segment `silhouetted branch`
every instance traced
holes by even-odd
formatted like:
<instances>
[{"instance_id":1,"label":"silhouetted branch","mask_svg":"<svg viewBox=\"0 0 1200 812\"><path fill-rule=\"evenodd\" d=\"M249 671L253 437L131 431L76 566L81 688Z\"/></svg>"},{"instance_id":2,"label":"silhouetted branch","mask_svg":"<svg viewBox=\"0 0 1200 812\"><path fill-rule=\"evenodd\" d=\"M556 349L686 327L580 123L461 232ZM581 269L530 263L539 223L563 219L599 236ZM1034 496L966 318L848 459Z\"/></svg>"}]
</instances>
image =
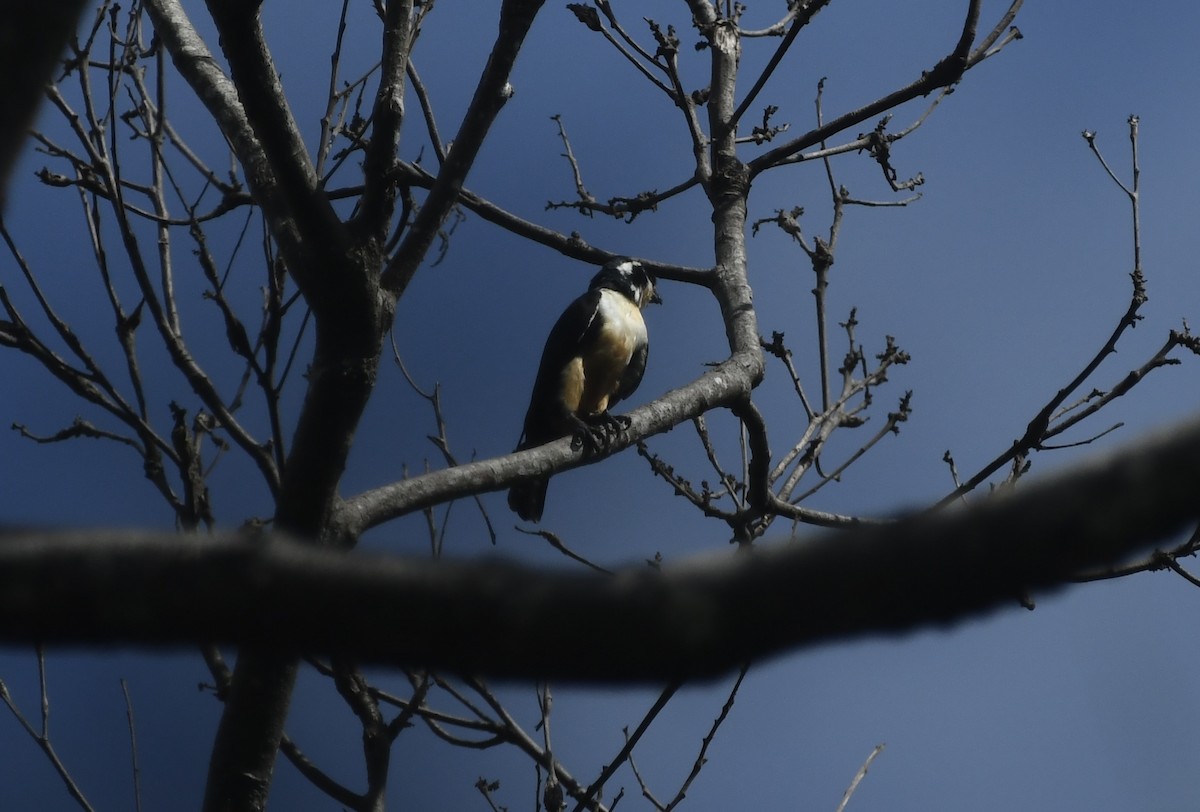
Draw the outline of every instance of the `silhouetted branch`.
<instances>
[{"instance_id":1,"label":"silhouetted branch","mask_svg":"<svg viewBox=\"0 0 1200 812\"><path fill-rule=\"evenodd\" d=\"M450 210L456 203L466 178L493 122L514 91L508 80L517 55L544 0L505 0L500 11L500 29L474 95L449 152L426 199L381 279L382 287L396 297L401 296L417 270Z\"/></svg>"},{"instance_id":2,"label":"silhouetted branch","mask_svg":"<svg viewBox=\"0 0 1200 812\"><path fill-rule=\"evenodd\" d=\"M609 2L595 3L603 13L611 26L612 32L603 25L595 8L581 3L567 4L567 8L590 30L600 33L644 78L668 96L674 98L671 88L649 70L647 64L663 71L665 67L628 34L616 19ZM616 32L620 39L614 36L612 31Z\"/></svg>"},{"instance_id":3,"label":"silhouetted branch","mask_svg":"<svg viewBox=\"0 0 1200 812\"><path fill-rule=\"evenodd\" d=\"M1077 415L1065 421L1060 428L1050 426L1064 402L1087 381L1109 355L1115 353L1118 343L1127 330L1133 328L1142 318L1139 312L1147 300L1146 281L1141 265L1140 204L1140 170L1138 160L1138 118L1132 115L1128 121L1132 155L1133 181L1128 187L1118 179L1094 145L1095 134L1085 130L1083 136L1109 176L1123 191L1131 203L1133 255L1133 268L1129 275L1132 283L1130 301L1107 340L1078 373L1055 394L1027 424L1024 434L969 479L939 501L935 507L944 507L981 484L1002 468L1039 447L1041 442L1066 427L1078 423L1083 415ZM1158 356L1140 370L1135 370L1115 391L1122 395L1153 368L1171 363L1164 354L1175 346L1184 346L1195 353L1200 346L1185 328L1182 332L1172 331L1167 344ZM1096 409L1088 409L1085 414L1092 414Z\"/></svg>"},{"instance_id":4,"label":"silhouetted branch","mask_svg":"<svg viewBox=\"0 0 1200 812\"><path fill-rule=\"evenodd\" d=\"M141 812L142 808L141 797L141 782L140 778L141 772L139 764L135 718L127 681L125 678L121 678L120 682L124 699L130 740L132 777L135 805L135 812Z\"/></svg>"},{"instance_id":5,"label":"silhouetted branch","mask_svg":"<svg viewBox=\"0 0 1200 812\"><path fill-rule=\"evenodd\" d=\"M749 161L748 166L751 177L784 161L793 155L825 140L833 135L886 112L906 102L957 82L965 71L985 57L987 53L971 51L980 12L981 0L971 0L958 42L949 54L911 83L857 109L843 114L816 128ZM1019 7L1021 0L1015 0L1013 7Z\"/></svg>"},{"instance_id":6,"label":"silhouetted branch","mask_svg":"<svg viewBox=\"0 0 1200 812\"><path fill-rule=\"evenodd\" d=\"M60 758L51 741L49 724L50 704L47 686L44 651L39 642L37 649L37 657L40 694L40 727L35 727L17 706L11 696L6 685L0 680L0 700L9 710L29 737L35 741L65 786L69 794L79 807L88 812L93 812L93 808Z\"/></svg>"},{"instance_id":7,"label":"silhouetted branch","mask_svg":"<svg viewBox=\"0 0 1200 812\"><path fill-rule=\"evenodd\" d=\"M663 804L656 799L650 791L638 772L631 753L629 762L644 795L661 812L669 812L683 802L691 786L708 761L707 753L719 729L732 709L741 685L748 671L748 666L743 666L734 681L726 700L707 733L703 738L693 766L670 802Z\"/></svg>"},{"instance_id":8,"label":"silhouetted branch","mask_svg":"<svg viewBox=\"0 0 1200 812\"><path fill-rule=\"evenodd\" d=\"M742 664L828 640L942 624L1014 602L1026 591L1047 591L1164 539L1200 515L1200 421L1194 420L1168 433L1148 437L1112 456L965 510L947 511L743 553L704 557L656 569L637 565L606 575L544 571L503 562L445 563L337 553L279 541L213 540L153 533L8 531L0 545L0 639L13 642L180 644L211 640L252 644L282 651L329 652L368 662L401 664L499 676L604 681L639 681L716 676ZM380 635L374 630L390 618L405 622L404 636ZM594 644L597 639L621 640L620 650Z\"/></svg>"}]
</instances>

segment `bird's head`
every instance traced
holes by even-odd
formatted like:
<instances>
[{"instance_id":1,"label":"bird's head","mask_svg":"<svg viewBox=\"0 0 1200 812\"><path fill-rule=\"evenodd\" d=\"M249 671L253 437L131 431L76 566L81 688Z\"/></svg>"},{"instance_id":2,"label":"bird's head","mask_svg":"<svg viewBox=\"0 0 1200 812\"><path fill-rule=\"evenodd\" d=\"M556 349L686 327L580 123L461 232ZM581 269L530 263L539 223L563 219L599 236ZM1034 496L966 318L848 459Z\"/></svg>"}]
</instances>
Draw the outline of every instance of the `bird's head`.
<instances>
[{"instance_id":1,"label":"bird's head","mask_svg":"<svg viewBox=\"0 0 1200 812\"><path fill-rule=\"evenodd\" d=\"M617 258L606 263L594 277L589 285L589 289L605 288L620 292L641 308L650 303L662 303L656 290L654 277L641 262L628 258Z\"/></svg>"}]
</instances>

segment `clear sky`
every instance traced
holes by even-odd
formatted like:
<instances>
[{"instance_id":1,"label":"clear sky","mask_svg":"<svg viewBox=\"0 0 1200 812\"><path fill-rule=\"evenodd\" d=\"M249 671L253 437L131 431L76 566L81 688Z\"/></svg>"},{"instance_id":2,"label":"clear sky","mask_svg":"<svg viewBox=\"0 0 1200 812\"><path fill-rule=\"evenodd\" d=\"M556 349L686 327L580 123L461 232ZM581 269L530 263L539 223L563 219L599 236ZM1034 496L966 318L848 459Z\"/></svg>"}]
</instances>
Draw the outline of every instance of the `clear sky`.
<instances>
[{"instance_id":1,"label":"clear sky","mask_svg":"<svg viewBox=\"0 0 1200 812\"><path fill-rule=\"evenodd\" d=\"M911 388L914 413L902 429L807 506L877 516L939 498L952 487L942 454L949 449L968 475L1021 435L1028 420L1099 348L1128 304L1132 250L1128 202L1089 152L1079 132L1089 128L1119 177L1129 180L1128 115L1140 116L1144 261L1150 300L1139 323L1092 384L1107 389L1151 356L1183 319L1200 320L1194 204L1200 161L1195 142L1200 8L1190 3L1103 3L1029 2L1016 21L1025 37L971 73L920 129L897 145L892 159L901 176L923 174L922 199L904 208L852 208L843 224L830 295L835 322L857 306L858 337L873 353L889 334L914 357L876 395L876 423ZM851 810L1190 810L1200 805L1200 705L1192 681L1200 662L1190 623L1200 612L1200 591L1168 573L1082 586L949 629L832 645L792 654L751 670L688 798L692 809L832 809L874 745L887 743L850 805ZM513 80L515 90L467 186L512 211L616 251L700 267L712 264L710 215L696 191L629 225L543 209L575 193L551 115L561 115L590 190L600 199L669 187L688 177L688 141L677 112L557 2L539 18ZM460 460L506 453L515 444L542 342L558 311L584 288L592 270L467 216L441 266L424 268L398 307L394 341L420 386L440 385L451 443ZM196 685L209 677L194 653L52 651L47 658L54 745L97 809L133 808L122 676L135 709L145 809L191 808L201 789L219 705ZM834 2L801 38L763 98L796 133L812 125L817 81L825 76L825 114L852 109L915 77L952 47L966 2ZM699 519L631 452L553 480L544 525L591 559L609 564L726 549L728 528ZM0 432L5 522L171 526L171 517L127 450L92 440L43 447ZM30 176L47 158L33 155L17 169L6 220L56 303L84 337L113 343L73 194L42 190ZM473 785L480 776L503 782L496 799L515 811L532 805L533 769L525 758L503 750L456 751L413 729L397 744L391 783L395 809L485 809ZM435 430L432 414L387 359L342 487L348 495L442 462L424 436ZM483 63L496 20L492 4L440 1L428 22L416 59L449 138ZM666 282L663 307L650 311L651 363L633 406L690 380L727 351L716 309L703 292ZM557 686L553 728L560 758L580 780L593 778L657 695L657 689L603 691ZM266 20L289 97L310 140L317 136L338 3L267 3ZM761 332L784 331L808 382L814 381L812 276L800 251L768 228L749 244ZM1033 457L1035 476L1194 411L1200 389L1200 359L1182 357L1068 440L1082 440L1123 420L1125 427L1088 448ZM730 687L727 680L685 688L634 755L659 797L674 795ZM352 787L363 782L357 728L330 685L311 674L300 680L288 734ZM50 435L86 411L22 356L0 352L0 421ZM43 756L12 719L0 712L0 782L9 808L72 808ZM562 563L536 539L516 532L501 494L483 497L499 536L493 549L477 510L462 502L450 513L446 549L451 556L503 555ZM751 219L803 204L808 235L828 228L828 188L816 163L764 176L751 199ZM231 457L220 462L213 488L217 517L227 527L270 510L251 469ZM218 359L227 347L188 251L179 250L186 328L201 360ZM684 4L613 2L618 14L647 41L640 16L676 25L689 90L708 81ZM756 399L770 416L773 452L784 450L802 421L783 369L772 363ZM36 661L26 649L0 650L0 675L30 718L37 718ZM868 157L848 155L833 165L855 197L897 201ZM338 809L314 795L282 758L273 795L274 809ZM418 516L372 533L368 545L423 555L429 542ZM694 435L683 426L649 444L701 480ZM176 80L176 119L211 157L222 153ZM148 349L164 426L170 397L187 403L186 385ZM359 0L347 61L367 65L377 45ZM529 730L536 721L531 685L503 688ZM609 782L608 799L624 786L623 809L648 808L626 769ZM745 42L743 89L775 40ZM753 3L746 14L750 28L773 21L783 3ZM249 251L234 265L252 297L260 254ZM9 256L0 257L0 282L15 292L21 285ZM922 100L897 110L893 130L912 122L925 108ZM713 416L722 450L733 459L728 416ZM423 141L417 126L405 133L404 157L414 158ZM380 683L401 691L404 679L381 671ZM831 453L852 451L862 439L848 435ZM986 26L1007 5L985 2Z\"/></svg>"}]
</instances>

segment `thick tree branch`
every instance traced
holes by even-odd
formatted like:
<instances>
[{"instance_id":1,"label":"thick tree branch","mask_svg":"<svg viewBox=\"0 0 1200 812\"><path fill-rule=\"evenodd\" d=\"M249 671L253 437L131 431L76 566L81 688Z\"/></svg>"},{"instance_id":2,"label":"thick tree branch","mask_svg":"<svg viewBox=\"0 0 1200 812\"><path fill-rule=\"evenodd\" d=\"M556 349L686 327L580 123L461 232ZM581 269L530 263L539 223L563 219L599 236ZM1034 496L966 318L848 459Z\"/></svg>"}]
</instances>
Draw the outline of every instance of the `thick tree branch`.
<instances>
[{"instance_id":1,"label":"thick tree branch","mask_svg":"<svg viewBox=\"0 0 1200 812\"><path fill-rule=\"evenodd\" d=\"M502 562L448 563L341 553L278 541L213 540L150 533L9 531L0 543L0 638L10 642L189 644L213 640L272 647L277 650L344 654L357 660L515 677L610 681L642 681L718 675L753 661L823 641L945 623L1015 603L1019 594L1062 586L1079 573L1107 565L1172 534L1200 515L1200 419L1144 439L1100 461L966 509L734 554L708 556L657 569L633 566L608 575L539 570ZM404 635L379 635L377 629L395 625ZM620 651L597 640L621 640Z\"/></svg>"},{"instance_id":2,"label":"thick tree branch","mask_svg":"<svg viewBox=\"0 0 1200 812\"><path fill-rule=\"evenodd\" d=\"M258 2L246 4L246 9L229 11L223 24L233 38L244 40L242 47L234 48L232 40L225 44L226 55L241 65L237 85L226 75L185 12L179 0L146 0L145 6L174 65L221 128L239 162L255 200L267 216L271 231L293 277L317 304L337 307L333 297L312 295L317 281L337 274L332 270L346 250L345 231L318 186L316 175L284 102L278 78L266 54L257 17ZM253 121L247 109L247 98L257 106L257 121ZM268 83L268 88L251 88L251 76ZM275 90L280 94L276 100L269 97ZM230 5L214 0L217 7Z\"/></svg>"},{"instance_id":3,"label":"thick tree branch","mask_svg":"<svg viewBox=\"0 0 1200 812\"><path fill-rule=\"evenodd\" d=\"M358 421L373 387L382 336L391 319L391 300L381 295L375 282L383 251L370 245L352 251L348 233L326 198L285 98L261 29L258 2L209 1L234 81L224 76L176 0L151 0L149 6L156 29L176 66L221 126L247 174L248 184L265 213L288 270L304 294L316 317L316 346L308 377L309 385L280 483L275 516L277 526L307 540L321 538ZM257 649L240 651L213 751L204 806L207 810L264 808L297 667L295 658Z\"/></svg>"},{"instance_id":4,"label":"thick tree branch","mask_svg":"<svg viewBox=\"0 0 1200 812\"><path fill-rule=\"evenodd\" d=\"M405 83L417 22L412 0L388 3L384 23L380 86L377 91L372 116L373 126L363 160L364 189L356 219L363 236L384 241L398 191L390 180L391 170L395 162L405 111L404 99Z\"/></svg>"},{"instance_id":5,"label":"thick tree branch","mask_svg":"<svg viewBox=\"0 0 1200 812\"><path fill-rule=\"evenodd\" d=\"M207 5L220 35L221 48L228 62L237 94L279 187L280 200L285 204L287 214L308 238L310 253L315 243L326 242L330 250L340 254L345 245L345 233L339 220L320 188L320 182L296 122L287 103L285 94L262 30L260 12L262 0L207 0ZM292 270L302 287L311 281L305 268ZM313 272L319 278L320 272L329 273L333 270L315 263L318 269Z\"/></svg>"},{"instance_id":6,"label":"thick tree branch","mask_svg":"<svg viewBox=\"0 0 1200 812\"><path fill-rule=\"evenodd\" d=\"M184 10L179 0L145 0L144 5L153 23L155 32L172 58L173 64L215 120L239 160L252 188L258 191L274 188L274 175L238 97L236 88L219 66L214 56ZM272 196L258 202L269 212L283 204Z\"/></svg>"},{"instance_id":7,"label":"thick tree branch","mask_svg":"<svg viewBox=\"0 0 1200 812\"><path fill-rule=\"evenodd\" d=\"M332 522L332 532L342 539L355 539L365 530L405 514L458 497L506 488L519 477L543 475L576 467L601 459L571 448L571 438L564 438L537 448L440 470L386 485L350 498L341 503ZM620 451L653 434L660 433L709 410L745 400L761 372L761 353L734 356L691 383L629 413L631 424L628 430L604 452L604 456Z\"/></svg>"}]
</instances>

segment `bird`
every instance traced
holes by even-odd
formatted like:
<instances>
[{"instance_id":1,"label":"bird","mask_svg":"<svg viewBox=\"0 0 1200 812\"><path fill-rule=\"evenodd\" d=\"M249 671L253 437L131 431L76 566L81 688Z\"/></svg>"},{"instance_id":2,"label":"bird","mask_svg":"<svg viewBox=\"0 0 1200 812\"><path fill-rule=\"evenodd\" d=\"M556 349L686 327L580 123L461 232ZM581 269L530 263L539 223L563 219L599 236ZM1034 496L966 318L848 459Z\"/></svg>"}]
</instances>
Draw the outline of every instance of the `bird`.
<instances>
[{"instance_id":1,"label":"bird","mask_svg":"<svg viewBox=\"0 0 1200 812\"><path fill-rule=\"evenodd\" d=\"M610 408L636 391L646 369L649 345L646 325L641 311L649 303L661 303L654 276L637 260L621 256L604 264L589 283L588 291L569 304L550 331L540 361L517 450L522 451L573 434L573 448L587 447L590 452L602 449L631 424L628 417L611 415ZM524 520L536 522L542 518L549 476L521 480L511 487L508 494L509 507Z\"/></svg>"}]
</instances>

